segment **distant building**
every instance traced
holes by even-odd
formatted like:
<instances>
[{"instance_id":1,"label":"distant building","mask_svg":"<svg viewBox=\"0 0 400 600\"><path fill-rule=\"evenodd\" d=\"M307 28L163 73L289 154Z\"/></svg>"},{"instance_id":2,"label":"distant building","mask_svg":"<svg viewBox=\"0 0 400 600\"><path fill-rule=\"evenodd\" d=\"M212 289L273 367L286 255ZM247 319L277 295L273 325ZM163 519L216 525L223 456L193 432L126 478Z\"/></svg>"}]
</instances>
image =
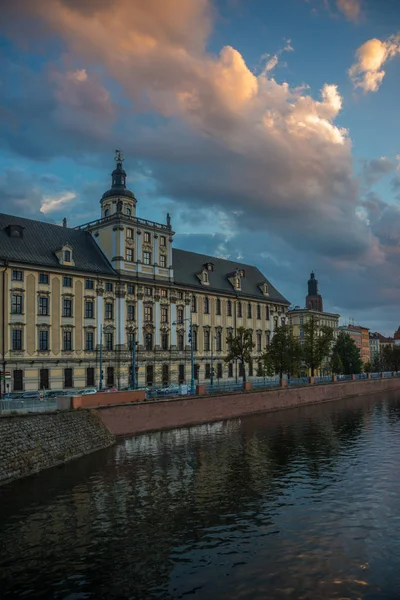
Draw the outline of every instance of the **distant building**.
<instances>
[{"instance_id":1,"label":"distant building","mask_svg":"<svg viewBox=\"0 0 400 600\"><path fill-rule=\"evenodd\" d=\"M363 363L370 362L371 358L370 345L370 341L369 328L364 327L359 325L352 325L348 325L339 327L339 330L347 334L355 343L357 347L360 351L360 355Z\"/></svg>"},{"instance_id":2,"label":"distant building","mask_svg":"<svg viewBox=\"0 0 400 600\"><path fill-rule=\"evenodd\" d=\"M321 313L323 312L323 303L322 296L318 292L318 282L315 278L315 274L312 272L308 281L308 294L306 297L306 303L305 305L307 309L313 310L317 311Z\"/></svg>"}]
</instances>

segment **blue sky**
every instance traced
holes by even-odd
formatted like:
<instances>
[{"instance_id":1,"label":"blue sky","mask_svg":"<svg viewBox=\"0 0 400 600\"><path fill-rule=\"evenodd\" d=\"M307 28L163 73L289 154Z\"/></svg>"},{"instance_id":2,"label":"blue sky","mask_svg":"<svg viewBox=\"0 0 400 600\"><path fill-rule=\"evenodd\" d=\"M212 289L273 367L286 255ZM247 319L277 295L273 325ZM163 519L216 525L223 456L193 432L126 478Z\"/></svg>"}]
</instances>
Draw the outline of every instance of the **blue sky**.
<instances>
[{"instance_id":1,"label":"blue sky","mask_svg":"<svg viewBox=\"0 0 400 600\"><path fill-rule=\"evenodd\" d=\"M396 100L400 92L400 7L397 0L163 0L114 0L52 0L51 4L37 0L17 0L3 8L0 39L0 211L58 222L66 215L71 226L99 217L99 196L109 185L115 147L123 148L130 186L138 199L138 216L164 221L166 212L172 213L176 246L256 264L293 304L303 305L309 271L316 270L326 309L341 313L344 322L350 319L390 335L400 324L398 309L400 293L400 170L400 119Z\"/></svg>"}]
</instances>

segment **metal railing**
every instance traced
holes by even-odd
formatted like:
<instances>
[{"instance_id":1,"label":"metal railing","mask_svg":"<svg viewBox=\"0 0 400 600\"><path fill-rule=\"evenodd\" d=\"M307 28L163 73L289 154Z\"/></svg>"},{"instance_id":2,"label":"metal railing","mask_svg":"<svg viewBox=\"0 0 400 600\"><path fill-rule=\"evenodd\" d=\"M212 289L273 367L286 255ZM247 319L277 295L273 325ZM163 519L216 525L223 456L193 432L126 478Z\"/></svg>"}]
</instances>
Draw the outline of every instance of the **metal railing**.
<instances>
[{"instance_id":1,"label":"metal railing","mask_svg":"<svg viewBox=\"0 0 400 600\"><path fill-rule=\"evenodd\" d=\"M243 381L238 382L234 381L221 381L212 384L208 383L204 383L207 393L212 393L216 391L235 391L243 389Z\"/></svg>"},{"instance_id":2,"label":"metal railing","mask_svg":"<svg viewBox=\"0 0 400 600\"><path fill-rule=\"evenodd\" d=\"M280 379L278 378L269 377L267 378L258 378L255 380L251 380L251 384L253 388L263 388L280 386Z\"/></svg>"},{"instance_id":3,"label":"metal railing","mask_svg":"<svg viewBox=\"0 0 400 600\"><path fill-rule=\"evenodd\" d=\"M316 376L314 379L314 383L319 383L332 382L332 376Z\"/></svg>"},{"instance_id":4,"label":"metal railing","mask_svg":"<svg viewBox=\"0 0 400 600\"><path fill-rule=\"evenodd\" d=\"M290 386L305 385L309 384L309 377L301 377L297 378L289 378L287 381L287 385Z\"/></svg>"},{"instance_id":5,"label":"metal railing","mask_svg":"<svg viewBox=\"0 0 400 600\"><path fill-rule=\"evenodd\" d=\"M36 398L17 398L9 400L3 398L0 402L0 414L20 413L52 411L59 409L57 398L46 398L42 399Z\"/></svg>"}]
</instances>

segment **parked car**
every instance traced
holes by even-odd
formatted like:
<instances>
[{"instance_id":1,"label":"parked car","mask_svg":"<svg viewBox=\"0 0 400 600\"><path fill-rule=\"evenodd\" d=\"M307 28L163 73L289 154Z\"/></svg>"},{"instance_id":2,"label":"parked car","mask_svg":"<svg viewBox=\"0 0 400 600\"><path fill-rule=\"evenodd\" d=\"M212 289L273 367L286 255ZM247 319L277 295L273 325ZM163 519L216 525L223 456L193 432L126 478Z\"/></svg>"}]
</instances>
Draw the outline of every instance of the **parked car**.
<instances>
[{"instance_id":1,"label":"parked car","mask_svg":"<svg viewBox=\"0 0 400 600\"><path fill-rule=\"evenodd\" d=\"M68 394L69 393L64 390L51 390L47 392L46 391L45 398L54 398L60 396L64 396Z\"/></svg>"},{"instance_id":2,"label":"parked car","mask_svg":"<svg viewBox=\"0 0 400 600\"><path fill-rule=\"evenodd\" d=\"M44 393L41 391L32 391L30 392L24 392L21 397L23 399L30 399L34 400L35 399L40 400L44 400Z\"/></svg>"},{"instance_id":3,"label":"parked car","mask_svg":"<svg viewBox=\"0 0 400 600\"><path fill-rule=\"evenodd\" d=\"M9 392L11 393L6 393L2 398L3 400L8 401L14 400L20 398L23 394L23 392Z\"/></svg>"},{"instance_id":4,"label":"parked car","mask_svg":"<svg viewBox=\"0 0 400 600\"><path fill-rule=\"evenodd\" d=\"M97 393L97 389L95 388L85 388L77 392L78 395L88 395L95 394Z\"/></svg>"},{"instance_id":5,"label":"parked car","mask_svg":"<svg viewBox=\"0 0 400 600\"><path fill-rule=\"evenodd\" d=\"M107 393L114 392L118 392L118 390L117 388L113 386L109 386L109 387L104 388L101 390L98 391L100 392Z\"/></svg>"}]
</instances>

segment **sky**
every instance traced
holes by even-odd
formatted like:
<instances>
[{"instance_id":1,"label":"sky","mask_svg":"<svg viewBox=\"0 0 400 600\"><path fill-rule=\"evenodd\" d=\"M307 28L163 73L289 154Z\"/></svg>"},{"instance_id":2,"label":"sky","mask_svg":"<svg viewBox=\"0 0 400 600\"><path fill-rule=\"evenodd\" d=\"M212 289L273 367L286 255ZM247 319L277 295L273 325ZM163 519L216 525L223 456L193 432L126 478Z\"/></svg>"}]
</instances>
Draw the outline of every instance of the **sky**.
<instances>
[{"instance_id":1,"label":"sky","mask_svg":"<svg viewBox=\"0 0 400 600\"><path fill-rule=\"evenodd\" d=\"M100 217L100 195L109 188L115 148L123 150L129 186L138 200L137 216L163 222L170 212L177 247L256 265L293 305L304 306L307 280L312 269L316 274L326 310L339 313L343 324L351 320L389 336L400 326L400 69L400 0L140 0L0 0L0 211L59 224L66 216L71 227Z\"/></svg>"}]
</instances>

